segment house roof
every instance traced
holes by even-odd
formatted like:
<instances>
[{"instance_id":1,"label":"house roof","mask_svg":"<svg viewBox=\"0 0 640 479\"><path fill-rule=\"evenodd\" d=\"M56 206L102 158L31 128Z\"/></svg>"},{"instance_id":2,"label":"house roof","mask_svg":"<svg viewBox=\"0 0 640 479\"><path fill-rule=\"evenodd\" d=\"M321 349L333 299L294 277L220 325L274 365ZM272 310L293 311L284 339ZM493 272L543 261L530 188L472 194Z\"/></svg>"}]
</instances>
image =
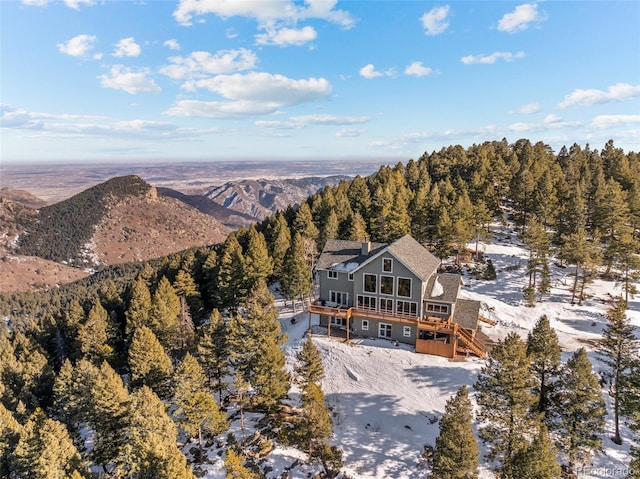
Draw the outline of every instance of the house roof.
<instances>
[{"instance_id":1,"label":"house roof","mask_svg":"<svg viewBox=\"0 0 640 479\"><path fill-rule=\"evenodd\" d=\"M431 253L410 235L406 235L389 245L387 249L391 253L418 276L423 281L425 281L436 272L440 264L440 260Z\"/></svg>"},{"instance_id":2,"label":"house roof","mask_svg":"<svg viewBox=\"0 0 640 479\"><path fill-rule=\"evenodd\" d=\"M338 270L352 271L358 267L374 254L385 248L387 244L376 243L372 243L369 255L362 255L362 242L352 241L329 239L326 243L322 252L316 264L316 268L320 270L327 270L331 269Z\"/></svg>"},{"instance_id":3,"label":"house roof","mask_svg":"<svg viewBox=\"0 0 640 479\"><path fill-rule=\"evenodd\" d=\"M454 322L459 324L462 327L469 330L477 330L478 319L480 308L480 302L475 300L462 299L458 299L456 303L453 319Z\"/></svg>"},{"instance_id":4,"label":"house roof","mask_svg":"<svg viewBox=\"0 0 640 479\"><path fill-rule=\"evenodd\" d=\"M462 284L462 279L459 274L445 273L433 275L430 277L426 287L424 299L453 304L455 303L458 295L459 289ZM441 287L437 288L436 279Z\"/></svg>"}]
</instances>

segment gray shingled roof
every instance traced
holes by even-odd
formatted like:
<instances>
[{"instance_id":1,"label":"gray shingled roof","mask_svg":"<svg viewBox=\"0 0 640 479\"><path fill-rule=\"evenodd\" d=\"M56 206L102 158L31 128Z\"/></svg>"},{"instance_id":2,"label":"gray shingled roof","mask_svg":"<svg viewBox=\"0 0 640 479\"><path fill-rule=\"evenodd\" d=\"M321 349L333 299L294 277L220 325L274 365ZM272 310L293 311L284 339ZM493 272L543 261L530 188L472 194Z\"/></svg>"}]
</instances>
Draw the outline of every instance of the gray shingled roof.
<instances>
[{"instance_id":1,"label":"gray shingled roof","mask_svg":"<svg viewBox=\"0 0 640 479\"><path fill-rule=\"evenodd\" d=\"M458 299L455 308L453 319L453 321L457 323L462 327L469 330L477 330L478 319L480 308L480 302L475 300L462 299Z\"/></svg>"},{"instance_id":2,"label":"gray shingled roof","mask_svg":"<svg viewBox=\"0 0 640 479\"><path fill-rule=\"evenodd\" d=\"M461 282L461 275L449 273L434 274L430 277L426 287L424 299L428 300L431 299L435 301L439 301L452 304L456 302L456 300ZM431 296L433 289L433 287L436 277L442 286L443 294L438 296Z\"/></svg>"},{"instance_id":3,"label":"gray shingled roof","mask_svg":"<svg viewBox=\"0 0 640 479\"><path fill-rule=\"evenodd\" d=\"M440 264L440 260L432 254L410 235L406 235L389 245L388 250L390 252L407 267L411 270L423 281L427 281L431 275L436 272Z\"/></svg>"},{"instance_id":4,"label":"gray shingled roof","mask_svg":"<svg viewBox=\"0 0 640 479\"><path fill-rule=\"evenodd\" d=\"M327 270L339 264L357 263L359 265L366 261L372 255L376 254L388 245L376 242L371 244L371 250L369 255L361 255L362 242L328 239L316 264L316 269L321 270Z\"/></svg>"}]
</instances>

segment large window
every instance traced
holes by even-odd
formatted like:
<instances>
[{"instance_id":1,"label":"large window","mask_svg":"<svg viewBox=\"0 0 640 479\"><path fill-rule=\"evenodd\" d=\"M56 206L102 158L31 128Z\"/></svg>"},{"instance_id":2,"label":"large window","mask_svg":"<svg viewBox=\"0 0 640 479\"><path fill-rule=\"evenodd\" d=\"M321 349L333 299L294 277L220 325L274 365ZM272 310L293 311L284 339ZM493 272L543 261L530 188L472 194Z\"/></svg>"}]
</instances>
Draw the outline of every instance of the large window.
<instances>
[{"instance_id":1,"label":"large window","mask_svg":"<svg viewBox=\"0 0 640 479\"><path fill-rule=\"evenodd\" d=\"M377 293L377 276L373 274L364 274L364 291L367 292L373 293Z\"/></svg>"},{"instance_id":2,"label":"large window","mask_svg":"<svg viewBox=\"0 0 640 479\"><path fill-rule=\"evenodd\" d=\"M391 273L393 268L393 260L390 258L383 258L383 272Z\"/></svg>"},{"instance_id":3,"label":"large window","mask_svg":"<svg viewBox=\"0 0 640 479\"><path fill-rule=\"evenodd\" d=\"M376 308L376 299L375 297L359 295L357 297L357 307L360 308L367 309L371 309L375 310Z\"/></svg>"},{"instance_id":4,"label":"large window","mask_svg":"<svg viewBox=\"0 0 640 479\"><path fill-rule=\"evenodd\" d=\"M379 301L379 309L380 311L389 312L393 312L393 301L394 300L390 299L381 298Z\"/></svg>"},{"instance_id":5,"label":"large window","mask_svg":"<svg viewBox=\"0 0 640 479\"><path fill-rule=\"evenodd\" d=\"M337 304L341 306L347 306L348 304L348 293L337 291L330 291L330 301Z\"/></svg>"},{"instance_id":6,"label":"large window","mask_svg":"<svg viewBox=\"0 0 640 479\"><path fill-rule=\"evenodd\" d=\"M379 337L386 338L391 338L392 334L392 325L387 323L379 323Z\"/></svg>"},{"instance_id":7,"label":"large window","mask_svg":"<svg viewBox=\"0 0 640 479\"><path fill-rule=\"evenodd\" d=\"M417 315L417 302L401 301L397 301L397 307L396 312L400 314Z\"/></svg>"},{"instance_id":8,"label":"large window","mask_svg":"<svg viewBox=\"0 0 640 479\"><path fill-rule=\"evenodd\" d=\"M398 296L407 297L411 297L411 279L409 278L398 278L398 283L397 294Z\"/></svg>"},{"instance_id":9,"label":"large window","mask_svg":"<svg viewBox=\"0 0 640 479\"><path fill-rule=\"evenodd\" d=\"M393 295L394 277L390 276L382 276L381 274L380 279L380 293L382 294L389 295Z\"/></svg>"},{"instance_id":10,"label":"large window","mask_svg":"<svg viewBox=\"0 0 640 479\"><path fill-rule=\"evenodd\" d=\"M328 273L328 278L331 279L338 279L338 272L333 270L330 270L326 273Z\"/></svg>"},{"instance_id":11,"label":"large window","mask_svg":"<svg viewBox=\"0 0 640 479\"><path fill-rule=\"evenodd\" d=\"M447 305L435 304L430 303L428 304L427 305L427 311L431 312L444 313L448 313L448 307Z\"/></svg>"}]
</instances>

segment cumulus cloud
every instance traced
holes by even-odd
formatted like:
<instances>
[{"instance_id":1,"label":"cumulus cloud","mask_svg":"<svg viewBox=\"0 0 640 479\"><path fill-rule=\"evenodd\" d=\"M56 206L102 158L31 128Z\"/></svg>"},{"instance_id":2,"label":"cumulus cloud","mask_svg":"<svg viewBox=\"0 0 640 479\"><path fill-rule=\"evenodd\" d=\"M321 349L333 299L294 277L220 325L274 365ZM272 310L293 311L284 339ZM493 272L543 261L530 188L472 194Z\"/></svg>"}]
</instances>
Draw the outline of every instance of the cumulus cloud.
<instances>
[{"instance_id":1,"label":"cumulus cloud","mask_svg":"<svg viewBox=\"0 0 640 479\"><path fill-rule=\"evenodd\" d=\"M449 23L447 19L450 7L448 6L436 7L423 14L420 20L425 30L426 35L434 36L443 33L449 27Z\"/></svg>"},{"instance_id":2,"label":"cumulus cloud","mask_svg":"<svg viewBox=\"0 0 640 479\"><path fill-rule=\"evenodd\" d=\"M345 138L358 137L367 132L363 129L343 128L336 132L336 136Z\"/></svg>"},{"instance_id":3,"label":"cumulus cloud","mask_svg":"<svg viewBox=\"0 0 640 479\"><path fill-rule=\"evenodd\" d=\"M227 100L208 102L192 100L181 100L168 109L165 113L169 115L180 116L192 116L212 118L236 118L271 113L281 108L314 101L325 100L331 95L332 89L331 85L325 78L292 79L282 75L257 72L250 72L246 74L222 75L207 79L195 80L190 84L195 88L203 88L220 95Z\"/></svg>"},{"instance_id":4,"label":"cumulus cloud","mask_svg":"<svg viewBox=\"0 0 640 479\"><path fill-rule=\"evenodd\" d=\"M516 111L517 113L522 114L531 114L539 112L541 108L539 104L535 102L530 103L526 104L520 106Z\"/></svg>"},{"instance_id":5,"label":"cumulus cloud","mask_svg":"<svg viewBox=\"0 0 640 479\"><path fill-rule=\"evenodd\" d=\"M363 67L359 70L359 74L363 77L367 79L372 79L377 77L386 76L390 76L388 77L394 76L395 73L393 69L390 69L383 72L376 70L374 64L368 64Z\"/></svg>"},{"instance_id":6,"label":"cumulus cloud","mask_svg":"<svg viewBox=\"0 0 640 479\"><path fill-rule=\"evenodd\" d=\"M88 5L86 6L91 6L95 5L95 0L64 0L65 5L71 8L78 10L81 4ZM41 6L39 7L47 6L51 0L22 0L22 5L33 6Z\"/></svg>"},{"instance_id":7,"label":"cumulus cloud","mask_svg":"<svg viewBox=\"0 0 640 479\"><path fill-rule=\"evenodd\" d=\"M256 65L258 58L252 51L243 48L235 50L221 50L212 55L211 53L203 51L192 52L189 56L184 57L178 56L169 58L170 65L167 65L160 68L161 73L173 79L180 80L202 78L208 75L214 75L242 71L251 69Z\"/></svg>"},{"instance_id":8,"label":"cumulus cloud","mask_svg":"<svg viewBox=\"0 0 640 479\"><path fill-rule=\"evenodd\" d=\"M93 48L94 44L97 40L96 35L80 34L63 43L57 44L59 51L68 55L76 57L85 57Z\"/></svg>"},{"instance_id":9,"label":"cumulus cloud","mask_svg":"<svg viewBox=\"0 0 640 479\"><path fill-rule=\"evenodd\" d=\"M290 45L299 46L316 39L317 33L313 27L307 26L300 29L290 28L285 28L275 29L269 28L265 34L255 34L256 44L261 45L267 45L286 46Z\"/></svg>"},{"instance_id":10,"label":"cumulus cloud","mask_svg":"<svg viewBox=\"0 0 640 479\"><path fill-rule=\"evenodd\" d=\"M349 125L365 123L372 119L368 116L340 116L325 114L308 115L292 116L286 121L278 121L262 120L254 122L256 125L264 128L277 129L301 129L313 125Z\"/></svg>"},{"instance_id":11,"label":"cumulus cloud","mask_svg":"<svg viewBox=\"0 0 640 479\"><path fill-rule=\"evenodd\" d=\"M141 48L135 41L133 37L130 37L122 39L117 43L113 56L118 57L135 57L139 56L141 52Z\"/></svg>"},{"instance_id":12,"label":"cumulus cloud","mask_svg":"<svg viewBox=\"0 0 640 479\"><path fill-rule=\"evenodd\" d=\"M407 75L418 76L418 77L427 76L433 73L433 71L430 67L426 67L419 61L415 61L408 65L405 69L404 73Z\"/></svg>"},{"instance_id":13,"label":"cumulus cloud","mask_svg":"<svg viewBox=\"0 0 640 479\"><path fill-rule=\"evenodd\" d=\"M527 29L531 23L543 21L546 18L538 12L538 5L535 3L530 3L517 6L514 11L506 14L498 21L498 30L510 33L513 33L523 31Z\"/></svg>"},{"instance_id":14,"label":"cumulus cloud","mask_svg":"<svg viewBox=\"0 0 640 479\"><path fill-rule=\"evenodd\" d=\"M510 62L516 59L520 59L525 57L525 53L520 51L516 53L508 52L495 52L488 55L469 55L461 58L462 63L467 64L494 64L500 59L505 61Z\"/></svg>"},{"instance_id":15,"label":"cumulus cloud","mask_svg":"<svg viewBox=\"0 0 640 479\"><path fill-rule=\"evenodd\" d=\"M108 88L124 91L131 94L160 92L161 90L154 80L148 77L150 70L146 68L135 71L122 65L112 65L109 75L102 75L98 77L101 81L101 87Z\"/></svg>"},{"instance_id":16,"label":"cumulus cloud","mask_svg":"<svg viewBox=\"0 0 640 479\"><path fill-rule=\"evenodd\" d=\"M163 44L163 46L165 46L172 50L177 51L181 49L181 47L179 43L176 39L168 39L170 40L166 40Z\"/></svg>"},{"instance_id":17,"label":"cumulus cloud","mask_svg":"<svg viewBox=\"0 0 640 479\"><path fill-rule=\"evenodd\" d=\"M604 129L616 126L631 124L640 124L640 115L600 115L593 118L591 123L592 127L599 129Z\"/></svg>"},{"instance_id":18,"label":"cumulus cloud","mask_svg":"<svg viewBox=\"0 0 640 479\"><path fill-rule=\"evenodd\" d=\"M592 89L577 89L565 96L564 100L557 106L562 109L574 106L585 106L610 102L615 101L621 101L640 96L640 85L632 85L624 83L619 83L609 87L607 91Z\"/></svg>"},{"instance_id":19,"label":"cumulus cloud","mask_svg":"<svg viewBox=\"0 0 640 479\"><path fill-rule=\"evenodd\" d=\"M352 16L346 11L335 9L337 0L306 0L303 5L291 0L251 0L237 1L215 0L181 0L173 14L177 22L183 25L191 25L194 17L203 16L209 14L213 14L226 19L235 16L241 16L256 19L260 25L289 24L294 24L298 21L312 19L323 19L346 28L352 27L354 23Z\"/></svg>"}]
</instances>

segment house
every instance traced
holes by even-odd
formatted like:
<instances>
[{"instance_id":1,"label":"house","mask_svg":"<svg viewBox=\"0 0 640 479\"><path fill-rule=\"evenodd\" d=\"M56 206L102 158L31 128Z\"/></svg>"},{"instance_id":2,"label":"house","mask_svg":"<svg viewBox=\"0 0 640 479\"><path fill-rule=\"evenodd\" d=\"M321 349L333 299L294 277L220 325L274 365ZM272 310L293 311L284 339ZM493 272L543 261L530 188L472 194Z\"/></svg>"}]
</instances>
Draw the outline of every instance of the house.
<instances>
[{"instance_id":1,"label":"house","mask_svg":"<svg viewBox=\"0 0 640 479\"><path fill-rule=\"evenodd\" d=\"M344 329L348 337L352 335L384 338L416 346L416 352L450 357L471 353L481 357L485 357L485 347L477 337L480 302L458 298L463 283L460 274L438 273L440 261L411 236L407 235L390 244L338 240L328 240L316 264L316 272L319 282L319 298L310 305L308 313L320 315L320 324L327 327L330 335L332 327Z\"/></svg>"}]
</instances>

